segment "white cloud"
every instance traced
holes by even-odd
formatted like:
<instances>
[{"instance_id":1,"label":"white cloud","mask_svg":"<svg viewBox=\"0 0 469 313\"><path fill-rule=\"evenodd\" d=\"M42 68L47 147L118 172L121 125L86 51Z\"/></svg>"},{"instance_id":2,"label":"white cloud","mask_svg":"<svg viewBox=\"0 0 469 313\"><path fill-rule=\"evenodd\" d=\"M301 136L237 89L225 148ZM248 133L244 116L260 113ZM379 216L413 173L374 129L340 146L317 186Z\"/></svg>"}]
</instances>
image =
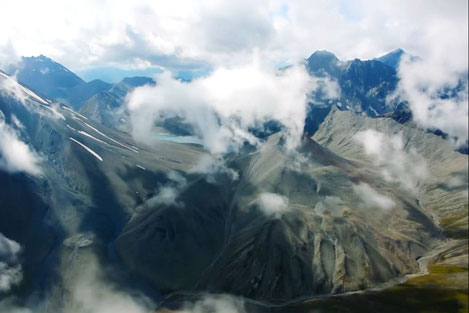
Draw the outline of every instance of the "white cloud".
<instances>
[{"instance_id":1,"label":"white cloud","mask_svg":"<svg viewBox=\"0 0 469 313\"><path fill-rule=\"evenodd\" d=\"M101 274L106 272L99 268L97 261L88 261L86 267L82 270L71 288L71 299L65 303L64 313L150 313L155 306L149 299L137 293L132 293L127 290L123 290L116 286L111 282L106 281Z\"/></svg>"},{"instance_id":2,"label":"white cloud","mask_svg":"<svg viewBox=\"0 0 469 313\"><path fill-rule=\"evenodd\" d=\"M360 132L354 135L354 139L364 147L364 151L370 158L373 163L380 168L381 174L387 181L398 183L403 187L412 192L417 192L420 181L427 176L427 169L425 160L412 148L404 149L404 143L401 135L389 135L369 128L368 130Z\"/></svg>"},{"instance_id":3,"label":"white cloud","mask_svg":"<svg viewBox=\"0 0 469 313\"><path fill-rule=\"evenodd\" d=\"M13 65L17 65L18 62L20 62L20 57L16 51L14 47L11 38L4 43L0 43L0 69L6 69L10 66Z\"/></svg>"},{"instance_id":4,"label":"white cloud","mask_svg":"<svg viewBox=\"0 0 469 313\"><path fill-rule=\"evenodd\" d=\"M187 181L185 177L179 173L175 171L170 171L168 175L168 179L174 183L175 184L179 186L183 186L185 185Z\"/></svg>"},{"instance_id":5,"label":"white cloud","mask_svg":"<svg viewBox=\"0 0 469 313\"><path fill-rule=\"evenodd\" d=\"M340 96L341 92L340 87L337 81L331 79L331 78L327 76L325 77L311 77L314 82L314 90L315 90L320 94L321 94L322 99L336 99L340 98Z\"/></svg>"},{"instance_id":6,"label":"white cloud","mask_svg":"<svg viewBox=\"0 0 469 313\"><path fill-rule=\"evenodd\" d=\"M369 185L365 183L361 183L357 185L353 185L353 189L355 193L359 196L361 200L363 205L367 208L372 209L376 209L388 210L392 209L396 205L394 201L389 197L385 195L379 193Z\"/></svg>"},{"instance_id":7,"label":"white cloud","mask_svg":"<svg viewBox=\"0 0 469 313\"><path fill-rule=\"evenodd\" d=\"M35 55L43 53L76 70L88 66L116 65L136 68L142 64L167 66L192 66L198 62L213 64L246 64L246 58L256 49L260 50L261 56L271 61L288 61L295 62L306 57L315 50L327 49L346 59L361 58L370 58L399 47L408 50L411 54L424 56L430 47L440 45L442 50L447 46L440 41L461 42L462 49L448 49L448 56L459 55L467 56L467 0L447 1L443 0L425 1L386 0L382 1L358 0L351 5L345 0L319 1L298 0L286 2L282 0L246 0L231 2L216 0L191 1L187 0L163 1L82 1L78 4L56 0L48 0L43 2L3 1L0 8L5 13L0 23L0 36L6 45L9 39L20 55ZM436 30L442 29L439 37L434 36Z\"/></svg>"},{"instance_id":8,"label":"white cloud","mask_svg":"<svg viewBox=\"0 0 469 313\"><path fill-rule=\"evenodd\" d=\"M159 190L156 196L155 196L151 198L146 202L149 206L164 205L168 205L176 203L176 199L179 194L179 190L177 188L169 186L164 186L159 189Z\"/></svg>"},{"instance_id":9,"label":"white cloud","mask_svg":"<svg viewBox=\"0 0 469 313\"><path fill-rule=\"evenodd\" d=\"M22 249L20 245L16 242L12 240L7 238L0 232L0 293L8 292L13 286L18 285L21 281L23 277L22 267L20 263L19 257Z\"/></svg>"},{"instance_id":10,"label":"white cloud","mask_svg":"<svg viewBox=\"0 0 469 313\"><path fill-rule=\"evenodd\" d=\"M20 283L23 277L21 265L17 265L11 266L7 264L0 261L0 292L8 292L11 288L12 286L17 285Z\"/></svg>"},{"instance_id":11,"label":"white cloud","mask_svg":"<svg viewBox=\"0 0 469 313\"><path fill-rule=\"evenodd\" d=\"M191 1L187 0L165 1L82 1L78 4L54 0L40 2L4 1L0 4L0 10L5 13L0 23L0 64L6 64L8 59L17 59L17 55L31 55L46 54L76 71L97 67L114 66L129 69L155 67L173 70L241 66L249 63L254 52L268 65L295 64L320 48L335 52L341 59L372 58L399 47L414 55L422 56L422 63L402 66L400 70L401 82L398 93L409 101L417 121L426 127L437 127L459 139L458 144L467 139L467 89L461 91L459 98L448 100L435 100L435 93L442 86L454 87L456 77L465 72L464 80L467 87L468 23L468 4L466 0L441 0L427 1L385 0L381 1L357 0L352 5L343 0L319 1L246 0L231 2L216 0ZM221 131L219 137L230 136L229 131Z\"/></svg>"},{"instance_id":12,"label":"white cloud","mask_svg":"<svg viewBox=\"0 0 469 313\"><path fill-rule=\"evenodd\" d=\"M233 52L247 51L247 52L266 46L274 34L274 29L269 16L269 11L264 9L259 5L246 0L232 2L220 1L215 1L208 5L203 5L198 22L202 30L196 33L200 40L204 41L208 50L223 53L233 54Z\"/></svg>"},{"instance_id":13,"label":"white cloud","mask_svg":"<svg viewBox=\"0 0 469 313\"><path fill-rule=\"evenodd\" d=\"M25 128L23 124L21 122L16 116L12 114L11 117L13 123L15 127L19 130L24 130Z\"/></svg>"},{"instance_id":14,"label":"white cloud","mask_svg":"<svg viewBox=\"0 0 469 313\"><path fill-rule=\"evenodd\" d=\"M101 268L99 262L96 257L88 254L86 257L86 262L74 264L70 269L68 278L62 287L67 296L62 299L58 298L52 299L45 299L38 301L32 298L25 301L27 304L23 306L18 305L17 299L14 296L2 298L0 302L0 311L10 313L28 313L49 312L49 306L51 302L60 305L60 312L67 313L149 313L154 312L155 305L149 298L137 291L128 289L118 285L106 279L105 275L110 273L108 269ZM72 249L76 249L85 247L89 245L89 234L71 237L67 244ZM18 245L5 238L0 232L0 262L2 260L3 242L7 240L7 245L12 252L10 255L18 255ZM0 263L0 292L1 294L4 281L4 274L1 262Z\"/></svg>"},{"instance_id":15,"label":"white cloud","mask_svg":"<svg viewBox=\"0 0 469 313\"><path fill-rule=\"evenodd\" d=\"M231 148L235 148L241 145L246 141L256 145L257 139L248 132L249 127L255 126L259 121L276 120L284 125L289 136L287 144L292 147L298 144L303 131L304 120L306 115L307 93L315 86L303 66L296 66L281 72L277 72L254 61L248 66L218 69L208 76L198 79L191 83L183 83L172 78L167 74L160 75L157 86L146 86L135 89L129 96L128 103L132 126L132 133L137 140L151 142L154 137L153 130L155 122L171 116L178 116L193 127L197 135L201 137L204 145L210 152L217 154L226 152Z\"/></svg>"},{"instance_id":16,"label":"white cloud","mask_svg":"<svg viewBox=\"0 0 469 313\"><path fill-rule=\"evenodd\" d=\"M401 8L402 12L398 15L402 21L408 21L404 24L397 27L401 30L406 27L408 41L413 40L415 49L412 53L421 57L416 61L402 60L398 71L400 80L396 95L408 101L416 122L427 128L438 128L454 137L456 146L467 141L468 124L468 2L463 0L449 1L440 0L429 3L422 1L408 1L394 5ZM445 89L454 89L461 83L460 88L456 95L447 99L441 99L441 92ZM388 3L382 10L388 9L393 13L397 10ZM410 19L415 19L415 23L409 23Z\"/></svg>"},{"instance_id":17,"label":"white cloud","mask_svg":"<svg viewBox=\"0 0 469 313\"><path fill-rule=\"evenodd\" d=\"M206 175L206 180L211 183L216 183L216 174L224 174L228 176L232 180L238 180L239 176L238 172L232 169L227 167L222 157L213 156L209 155L204 155L206 156L201 157L197 164L192 168L191 168L189 172L192 173L202 174Z\"/></svg>"},{"instance_id":18,"label":"white cloud","mask_svg":"<svg viewBox=\"0 0 469 313\"><path fill-rule=\"evenodd\" d=\"M228 295L207 295L201 300L194 303L187 303L183 309L175 312L179 313L239 313L246 313L244 306L244 301L240 298Z\"/></svg>"},{"instance_id":19,"label":"white cloud","mask_svg":"<svg viewBox=\"0 0 469 313\"><path fill-rule=\"evenodd\" d=\"M75 308L66 308L65 312L76 313L148 313L152 312L151 308L145 304L140 302L129 294L118 290L118 289L101 282L88 280L76 288L73 296L75 304Z\"/></svg>"},{"instance_id":20,"label":"white cloud","mask_svg":"<svg viewBox=\"0 0 469 313\"><path fill-rule=\"evenodd\" d=\"M289 201L287 197L274 193L264 192L259 195L258 201L259 207L267 216L271 216L278 217L282 214L288 211L288 205Z\"/></svg>"},{"instance_id":21,"label":"white cloud","mask_svg":"<svg viewBox=\"0 0 469 313\"><path fill-rule=\"evenodd\" d=\"M19 133L5 122L5 118L2 112L0 112L0 168L10 173L19 172L26 172L33 175L38 175L42 172L39 165L41 159L30 147L19 138Z\"/></svg>"},{"instance_id":22,"label":"white cloud","mask_svg":"<svg viewBox=\"0 0 469 313\"><path fill-rule=\"evenodd\" d=\"M40 97L29 89L23 86L17 82L15 75L11 76L6 75L0 72L0 94L13 98L22 104L28 110L32 113L34 113L54 119L60 119L65 120L65 118L62 114L58 112L59 103L53 103L52 104L50 100L46 100ZM13 120L14 124L19 127L20 125L16 122L21 122L15 117Z\"/></svg>"},{"instance_id":23,"label":"white cloud","mask_svg":"<svg viewBox=\"0 0 469 313\"><path fill-rule=\"evenodd\" d=\"M168 174L169 182L163 186L160 187L156 195L147 200L145 203L146 206L151 207L159 205L170 205L175 204L173 205L183 206L183 204L176 201L176 200L180 193L182 188L186 185L186 179L180 174L174 171L173 171Z\"/></svg>"},{"instance_id":24,"label":"white cloud","mask_svg":"<svg viewBox=\"0 0 469 313\"><path fill-rule=\"evenodd\" d=\"M21 250L21 246L16 242L6 237L1 233L0 234L0 257L4 260L8 261L9 262L16 262L18 255Z\"/></svg>"},{"instance_id":25,"label":"white cloud","mask_svg":"<svg viewBox=\"0 0 469 313\"><path fill-rule=\"evenodd\" d=\"M22 89L20 84L17 83L16 78L15 76L11 77L0 73L0 93L7 96L10 96L16 99L23 104L25 104L26 103L27 95Z\"/></svg>"},{"instance_id":26,"label":"white cloud","mask_svg":"<svg viewBox=\"0 0 469 313\"><path fill-rule=\"evenodd\" d=\"M413 113L414 120L425 128L439 129L447 133L454 142L455 146L459 146L465 143L468 138L468 82L467 78L468 72L467 64L460 66L453 64L447 64L452 62L442 58L431 58L426 60L422 59L413 62L402 60L399 70L400 80L398 88L395 95L403 99L408 101ZM445 89L454 89L459 88L454 94L447 98L440 98Z\"/></svg>"}]
</instances>

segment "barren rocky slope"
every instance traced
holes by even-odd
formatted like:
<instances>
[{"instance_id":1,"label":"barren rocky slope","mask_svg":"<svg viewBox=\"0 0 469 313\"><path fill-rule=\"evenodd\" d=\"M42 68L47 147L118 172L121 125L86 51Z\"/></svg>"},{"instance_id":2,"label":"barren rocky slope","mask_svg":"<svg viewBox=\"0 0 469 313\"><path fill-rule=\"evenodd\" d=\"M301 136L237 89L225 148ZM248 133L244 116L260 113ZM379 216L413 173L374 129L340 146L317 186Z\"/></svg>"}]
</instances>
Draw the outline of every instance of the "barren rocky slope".
<instances>
[{"instance_id":1,"label":"barren rocky slope","mask_svg":"<svg viewBox=\"0 0 469 313\"><path fill-rule=\"evenodd\" d=\"M119 290L138 290L154 300L170 292L208 292L239 295L266 305L296 302L301 299L373 288L421 271L420 260L424 258L441 265L467 268L467 211L467 156L453 151L452 146L441 138L410 125L402 125L390 119L373 119L333 109L312 139L304 137L297 149L288 150L283 133L272 134L261 146L247 146L220 159L211 156L199 145L168 142L155 139L155 147L142 146L126 134L98 124L65 106L56 104L18 84L0 94L1 121L36 153L41 161L39 174L1 172L2 186L0 201L0 225L2 234L23 246L24 280L11 291L23 301L58 312L65 307L76 307L83 284L91 286L89 277L100 280L98 291L113 285ZM381 150L367 149L368 140L380 143ZM0 84L14 84L5 74L1 73Z\"/></svg>"}]
</instances>

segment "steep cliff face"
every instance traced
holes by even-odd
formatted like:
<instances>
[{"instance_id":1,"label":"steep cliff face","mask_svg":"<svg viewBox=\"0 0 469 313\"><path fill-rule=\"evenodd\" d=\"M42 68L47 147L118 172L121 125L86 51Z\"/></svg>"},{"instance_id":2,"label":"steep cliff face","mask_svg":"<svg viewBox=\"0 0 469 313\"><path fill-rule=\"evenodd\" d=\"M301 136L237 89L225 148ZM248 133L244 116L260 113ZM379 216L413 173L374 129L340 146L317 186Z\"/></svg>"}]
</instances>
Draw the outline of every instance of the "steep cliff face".
<instances>
[{"instance_id":1,"label":"steep cliff face","mask_svg":"<svg viewBox=\"0 0 469 313\"><path fill-rule=\"evenodd\" d=\"M315 95L312 100L309 106L309 113L306 119L305 131L309 134L313 135L334 104L338 106L343 110L348 110L371 117L377 117L389 112L393 112L398 107L399 103L391 102L387 102L387 97L392 94L396 87L398 82L398 77L395 67L388 65L387 63L376 60L362 60L358 59L347 61L341 61L332 53L325 51L315 51L306 61L306 66L310 74L319 77L328 78L340 88L340 93L336 99L324 99L320 96Z\"/></svg>"}]
</instances>

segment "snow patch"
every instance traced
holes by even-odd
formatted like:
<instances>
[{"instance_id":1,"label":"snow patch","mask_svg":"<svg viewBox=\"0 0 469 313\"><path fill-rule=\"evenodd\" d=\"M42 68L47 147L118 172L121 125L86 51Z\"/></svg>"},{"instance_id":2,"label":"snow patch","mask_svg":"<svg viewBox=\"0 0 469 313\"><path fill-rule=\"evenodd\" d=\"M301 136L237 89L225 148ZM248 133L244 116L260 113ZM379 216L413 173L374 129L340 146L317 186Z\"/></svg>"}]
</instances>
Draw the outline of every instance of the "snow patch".
<instances>
[{"instance_id":1,"label":"snow patch","mask_svg":"<svg viewBox=\"0 0 469 313\"><path fill-rule=\"evenodd\" d=\"M74 115L77 115L86 120L88 120L88 118L73 110L68 107L64 106L63 105L63 109L67 110L68 111Z\"/></svg>"},{"instance_id":2,"label":"snow patch","mask_svg":"<svg viewBox=\"0 0 469 313\"><path fill-rule=\"evenodd\" d=\"M372 107L370 105L370 109L375 115L377 118L379 116L378 112Z\"/></svg>"},{"instance_id":3,"label":"snow patch","mask_svg":"<svg viewBox=\"0 0 469 313\"><path fill-rule=\"evenodd\" d=\"M78 132L78 133L90 138L101 143L108 145L109 144L91 135L84 131L80 131L82 130L76 132Z\"/></svg>"},{"instance_id":4,"label":"snow patch","mask_svg":"<svg viewBox=\"0 0 469 313\"><path fill-rule=\"evenodd\" d=\"M48 102L30 90L26 88L20 84L15 80L9 76L1 72L0 71L0 76L8 80L9 83L14 83L23 93L32 98L36 101L46 105L50 103Z\"/></svg>"},{"instance_id":5,"label":"snow patch","mask_svg":"<svg viewBox=\"0 0 469 313\"><path fill-rule=\"evenodd\" d=\"M133 148L123 144L106 135L94 127L83 121L82 121L85 125L93 130L97 133L106 138L119 145L136 153L139 151Z\"/></svg>"},{"instance_id":6,"label":"snow patch","mask_svg":"<svg viewBox=\"0 0 469 313\"><path fill-rule=\"evenodd\" d=\"M71 137L69 137L72 141L78 144L99 160L102 161L104 161L103 160L99 154L98 154L94 151L82 143L75 139Z\"/></svg>"},{"instance_id":7,"label":"snow patch","mask_svg":"<svg viewBox=\"0 0 469 313\"><path fill-rule=\"evenodd\" d=\"M63 114L59 113L56 106L44 106L44 108L45 108L51 112L52 112L52 113L54 117L57 117L63 120L66 120L65 116Z\"/></svg>"}]
</instances>

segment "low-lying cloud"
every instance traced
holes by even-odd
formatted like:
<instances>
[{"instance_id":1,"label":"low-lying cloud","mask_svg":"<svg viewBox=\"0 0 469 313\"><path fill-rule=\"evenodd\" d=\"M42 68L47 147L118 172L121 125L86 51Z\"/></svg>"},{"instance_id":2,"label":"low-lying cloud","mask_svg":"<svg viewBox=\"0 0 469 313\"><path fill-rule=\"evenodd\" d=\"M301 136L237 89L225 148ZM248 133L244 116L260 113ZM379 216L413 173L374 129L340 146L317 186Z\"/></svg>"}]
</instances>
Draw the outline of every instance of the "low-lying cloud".
<instances>
[{"instance_id":1,"label":"low-lying cloud","mask_svg":"<svg viewBox=\"0 0 469 313\"><path fill-rule=\"evenodd\" d=\"M0 69L6 69L10 67L11 65L15 65L19 63L21 59L16 50L11 39L9 39L6 43L2 44L0 42Z\"/></svg>"},{"instance_id":2,"label":"low-lying cloud","mask_svg":"<svg viewBox=\"0 0 469 313\"><path fill-rule=\"evenodd\" d=\"M179 194L178 190L174 187L170 186L164 186L159 189L159 190L158 194L147 201L148 205L152 206L159 205L168 205L172 204L176 202L176 199Z\"/></svg>"},{"instance_id":3,"label":"low-lying cloud","mask_svg":"<svg viewBox=\"0 0 469 313\"><path fill-rule=\"evenodd\" d=\"M13 286L18 285L21 281L23 277L22 267L20 263L20 256L22 248L18 243L6 237L0 232L0 294L10 291Z\"/></svg>"},{"instance_id":4,"label":"low-lying cloud","mask_svg":"<svg viewBox=\"0 0 469 313\"><path fill-rule=\"evenodd\" d=\"M156 306L151 300L140 292L123 287L107 279L106 276L109 272L106 268L101 267L98 260L93 256L89 255L85 257L86 261L74 261L69 266L68 276L61 287L61 293L56 293L48 294L45 299L39 300L33 297L24 301L19 301L13 296L0 300L0 311L11 313L44 313L48 312L77 313L153 313ZM84 246L69 247L74 250L75 258L81 258L79 249L88 246L88 243ZM82 241L84 238L75 238L71 241ZM0 250L2 242L1 235L0 235ZM21 303L27 303L22 306ZM49 299L47 297L54 297Z\"/></svg>"},{"instance_id":5,"label":"low-lying cloud","mask_svg":"<svg viewBox=\"0 0 469 313\"><path fill-rule=\"evenodd\" d=\"M20 139L19 132L5 122L5 117L0 110L0 169L4 170L10 173L23 172L34 175L38 175L41 173L40 164L41 158L24 142Z\"/></svg>"},{"instance_id":6,"label":"low-lying cloud","mask_svg":"<svg viewBox=\"0 0 469 313\"><path fill-rule=\"evenodd\" d=\"M17 81L15 76L9 76L0 72L0 93L5 95L14 97L16 99L24 105L27 98L27 94L22 90L21 86Z\"/></svg>"},{"instance_id":7,"label":"low-lying cloud","mask_svg":"<svg viewBox=\"0 0 469 313\"><path fill-rule=\"evenodd\" d=\"M15 75L9 76L0 72L0 93L7 97L11 97L22 104L24 107L32 113L40 114L41 116L45 116L54 119L60 119L65 120L65 118L62 114L58 112L59 103L53 103L49 100L44 99L39 96L27 88L18 83Z\"/></svg>"},{"instance_id":8,"label":"low-lying cloud","mask_svg":"<svg viewBox=\"0 0 469 313\"><path fill-rule=\"evenodd\" d=\"M426 48L418 52L419 59L407 57L401 60L398 73L400 79L396 93L404 100L407 100L412 111L415 121L425 128L439 129L448 134L456 147L467 142L468 136L468 19L467 11L468 7L468 1L437 1L428 6L407 1L407 5L424 10L418 17L428 23L426 27L419 29L420 35L412 36L413 41L417 36L421 46ZM411 12L405 12L407 16L412 17Z\"/></svg>"},{"instance_id":9,"label":"low-lying cloud","mask_svg":"<svg viewBox=\"0 0 469 313\"><path fill-rule=\"evenodd\" d=\"M183 203L177 202L177 198L182 190L185 186L187 182L185 177L175 171L171 171L168 175L169 181L164 185L159 188L156 195L148 199L148 200L143 204L148 207L152 207L160 205L174 205L183 206Z\"/></svg>"},{"instance_id":10,"label":"low-lying cloud","mask_svg":"<svg viewBox=\"0 0 469 313\"><path fill-rule=\"evenodd\" d=\"M72 300L73 306L65 308L64 313L151 313L154 306L151 301L141 296L131 294L122 290L115 286L100 279L97 269L92 269L85 271L72 292Z\"/></svg>"},{"instance_id":11,"label":"low-lying cloud","mask_svg":"<svg viewBox=\"0 0 469 313\"><path fill-rule=\"evenodd\" d=\"M190 169L190 173L202 174L205 175L205 179L210 183L216 183L216 175L220 174L228 176L231 180L235 181L238 180L239 176L238 172L233 169L229 168L225 163L221 156L206 155L202 157L194 167Z\"/></svg>"},{"instance_id":12,"label":"low-lying cloud","mask_svg":"<svg viewBox=\"0 0 469 313\"><path fill-rule=\"evenodd\" d=\"M264 192L259 195L258 202L259 207L265 215L269 216L278 217L284 213L288 211L288 207L289 201L287 197L274 193Z\"/></svg>"},{"instance_id":13,"label":"low-lying cloud","mask_svg":"<svg viewBox=\"0 0 469 313\"><path fill-rule=\"evenodd\" d=\"M380 172L383 178L388 181L394 183L399 183L401 186L409 191L416 193L421 180L427 176L427 168L425 160L412 148L404 149L404 142L401 135L390 135L371 129L356 133L353 139L363 146L365 154L369 156L373 164L380 168Z\"/></svg>"},{"instance_id":14,"label":"low-lying cloud","mask_svg":"<svg viewBox=\"0 0 469 313\"><path fill-rule=\"evenodd\" d=\"M182 310L178 310L174 313L246 313L246 310L244 308L244 301L240 298L228 295L207 295L201 300L194 303L190 303L186 304Z\"/></svg>"},{"instance_id":15,"label":"low-lying cloud","mask_svg":"<svg viewBox=\"0 0 469 313\"><path fill-rule=\"evenodd\" d=\"M306 113L307 95L314 87L314 82L308 74L303 65L296 66L280 71L265 67L256 62L247 66L230 68L221 67L208 76L200 78L190 83L185 83L173 78L167 73L159 76L157 86L146 86L135 89L129 96L127 105L130 113L133 135L137 140L150 144L154 144L155 132L154 127L155 123L169 117L178 117L193 127L195 134L201 138L205 147L213 154L222 154L238 147L247 142L254 144L258 144L258 139L249 132L249 127L254 127L261 122L271 120L277 121L284 125L285 131L288 136L287 145L294 148L299 142L302 134Z\"/></svg>"},{"instance_id":16,"label":"low-lying cloud","mask_svg":"<svg viewBox=\"0 0 469 313\"><path fill-rule=\"evenodd\" d=\"M376 209L389 210L395 207L396 203L389 197L385 195L379 193L369 185L365 183L359 183L361 184L353 185L353 189L356 195L358 195L364 207L371 209Z\"/></svg>"},{"instance_id":17,"label":"low-lying cloud","mask_svg":"<svg viewBox=\"0 0 469 313\"><path fill-rule=\"evenodd\" d=\"M448 134L450 139L457 148L466 143L468 139L468 71L467 66L461 65L453 67L447 62L451 63L450 58L436 58L411 60L408 58L403 58L398 69L400 79L396 93L403 100L407 100L413 113L414 120L423 127L431 129L438 129Z\"/></svg>"}]
</instances>

